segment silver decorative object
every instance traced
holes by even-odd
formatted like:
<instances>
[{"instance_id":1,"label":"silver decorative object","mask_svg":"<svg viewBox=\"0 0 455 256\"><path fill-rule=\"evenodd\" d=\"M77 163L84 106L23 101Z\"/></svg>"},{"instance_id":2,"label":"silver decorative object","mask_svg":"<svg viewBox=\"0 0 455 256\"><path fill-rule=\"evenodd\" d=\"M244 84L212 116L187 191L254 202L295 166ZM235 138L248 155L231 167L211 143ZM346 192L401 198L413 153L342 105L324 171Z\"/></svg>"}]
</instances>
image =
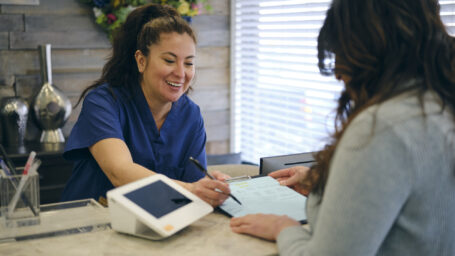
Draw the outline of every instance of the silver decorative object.
<instances>
[{"instance_id":1,"label":"silver decorative object","mask_svg":"<svg viewBox=\"0 0 455 256\"><path fill-rule=\"evenodd\" d=\"M52 83L51 47L50 43L38 47L40 62L42 82L42 86L34 101L34 108L35 116L43 131L41 135L40 142L45 143L59 143L65 141L61 128L68 118L71 112L71 104L68 98L59 90Z\"/></svg>"},{"instance_id":2,"label":"silver decorative object","mask_svg":"<svg viewBox=\"0 0 455 256\"><path fill-rule=\"evenodd\" d=\"M1 108L0 107L1 124L3 132L3 137L5 144L9 147L17 147L19 148L24 147L24 141L28 116L28 107L25 101L19 97L7 97L2 99Z\"/></svg>"}]
</instances>

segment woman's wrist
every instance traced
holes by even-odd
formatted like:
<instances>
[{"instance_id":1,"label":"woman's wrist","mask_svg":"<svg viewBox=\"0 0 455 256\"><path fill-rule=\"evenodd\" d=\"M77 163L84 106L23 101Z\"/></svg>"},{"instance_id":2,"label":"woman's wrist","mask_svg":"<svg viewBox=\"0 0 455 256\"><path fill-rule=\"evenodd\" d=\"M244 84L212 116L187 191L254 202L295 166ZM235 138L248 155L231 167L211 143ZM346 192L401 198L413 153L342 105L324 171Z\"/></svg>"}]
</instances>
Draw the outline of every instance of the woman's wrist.
<instances>
[{"instance_id":1,"label":"woman's wrist","mask_svg":"<svg viewBox=\"0 0 455 256\"><path fill-rule=\"evenodd\" d=\"M176 183L183 187L187 190L193 193L193 189L194 185L191 183L189 183L177 180L174 180Z\"/></svg>"},{"instance_id":2,"label":"woman's wrist","mask_svg":"<svg viewBox=\"0 0 455 256\"><path fill-rule=\"evenodd\" d=\"M291 227L300 226L301 226L301 224L293 219L292 219L288 217L284 217L280 219L279 219L276 224L276 229L274 237L275 237L275 240L277 240L280 233L287 228Z\"/></svg>"}]
</instances>

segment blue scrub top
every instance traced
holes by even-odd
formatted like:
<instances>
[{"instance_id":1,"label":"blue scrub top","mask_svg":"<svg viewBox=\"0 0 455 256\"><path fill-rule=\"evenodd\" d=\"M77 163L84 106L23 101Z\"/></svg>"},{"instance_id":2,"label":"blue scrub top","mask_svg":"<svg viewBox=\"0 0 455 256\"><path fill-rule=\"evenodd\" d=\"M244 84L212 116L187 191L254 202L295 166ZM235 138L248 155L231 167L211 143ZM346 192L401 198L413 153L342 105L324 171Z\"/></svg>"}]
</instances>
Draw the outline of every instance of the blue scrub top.
<instances>
[{"instance_id":1,"label":"blue scrub top","mask_svg":"<svg viewBox=\"0 0 455 256\"><path fill-rule=\"evenodd\" d=\"M184 94L176 103L175 101L159 132L153 117L141 88L137 87L132 95L125 88L110 88L106 83L94 89L88 93L84 100L80 115L70 134L63 154L64 158L75 162L72 175L65 188L62 197L62 201L90 198L98 200L100 196L106 197L106 192L114 187L97 163L87 148L105 138L117 138L123 140L129 148L134 162L143 166L153 171L184 182L194 182L204 177L203 173L199 170L187 159L191 156L199 160L206 167L206 154L205 150L206 134L202 117L199 107Z\"/></svg>"}]
</instances>

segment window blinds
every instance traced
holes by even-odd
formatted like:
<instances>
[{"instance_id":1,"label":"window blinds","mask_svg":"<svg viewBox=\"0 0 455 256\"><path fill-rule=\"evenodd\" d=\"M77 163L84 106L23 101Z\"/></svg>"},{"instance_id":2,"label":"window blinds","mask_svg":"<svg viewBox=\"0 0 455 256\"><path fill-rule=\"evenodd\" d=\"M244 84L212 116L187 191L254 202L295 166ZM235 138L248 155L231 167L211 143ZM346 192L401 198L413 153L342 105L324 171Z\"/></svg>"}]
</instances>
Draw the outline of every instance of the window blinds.
<instances>
[{"instance_id":1,"label":"window blinds","mask_svg":"<svg viewBox=\"0 0 455 256\"><path fill-rule=\"evenodd\" d=\"M441 7L440 14L443 21L446 26L449 33L453 36L455 36L455 0L440 0L439 2Z\"/></svg>"},{"instance_id":2,"label":"window blinds","mask_svg":"<svg viewBox=\"0 0 455 256\"><path fill-rule=\"evenodd\" d=\"M232 32L231 55L231 126L231 150L237 152L242 152L242 160L258 163L259 157L313 151L318 150L324 145L329 134L333 129L334 110L336 106L336 101L343 85L332 77L321 76L317 66L317 37L331 0L233 0L231 25ZM455 17L454 13L455 1L440 1L442 18L453 35L455 31Z\"/></svg>"}]
</instances>

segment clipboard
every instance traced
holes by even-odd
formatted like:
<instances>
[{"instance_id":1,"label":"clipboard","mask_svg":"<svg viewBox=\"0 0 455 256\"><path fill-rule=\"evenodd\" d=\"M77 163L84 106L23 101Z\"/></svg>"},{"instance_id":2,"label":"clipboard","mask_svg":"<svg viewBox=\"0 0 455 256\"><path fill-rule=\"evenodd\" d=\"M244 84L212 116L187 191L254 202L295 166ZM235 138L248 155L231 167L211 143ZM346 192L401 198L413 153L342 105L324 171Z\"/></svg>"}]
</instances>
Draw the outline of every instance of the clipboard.
<instances>
[{"instance_id":1,"label":"clipboard","mask_svg":"<svg viewBox=\"0 0 455 256\"><path fill-rule=\"evenodd\" d=\"M241 176L233 177L225 180L227 183L231 183L241 181L248 180L254 178L264 176L262 175L257 175L253 176L247 175L242 175Z\"/></svg>"},{"instance_id":2,"label":"clipboard","mask_svg":"<svg viewBox=\"0 0 455 256\"><path fill-rule=\"evenodd\" d=\"M271 177L262 175L252 176L245 175L225 180L229 183L232 194L241 201L242 205L237 204L233 199L229 198L221 205L218 208L221 212L231 217L240 217L249 214L255 214L260 213L267 214L286 215L304 224L306 223L306 197L286 186L280 185L278 181Z\"/></svg>"},{"instance_id":3,"label":"clipboard","mask_svg":"<svg viewBox=\"0 0 455 256\"><path fill-rule=\"evenodd\" d=\"M292 154L273 156L265 157L261 157L260 160L259 173L262 175L266 175L274 171L295 166L299 166L301 165L305 166L310 167L316 162L313 156L314 152L308 152L304 153Z\"/></svg>"}]
</instances>

